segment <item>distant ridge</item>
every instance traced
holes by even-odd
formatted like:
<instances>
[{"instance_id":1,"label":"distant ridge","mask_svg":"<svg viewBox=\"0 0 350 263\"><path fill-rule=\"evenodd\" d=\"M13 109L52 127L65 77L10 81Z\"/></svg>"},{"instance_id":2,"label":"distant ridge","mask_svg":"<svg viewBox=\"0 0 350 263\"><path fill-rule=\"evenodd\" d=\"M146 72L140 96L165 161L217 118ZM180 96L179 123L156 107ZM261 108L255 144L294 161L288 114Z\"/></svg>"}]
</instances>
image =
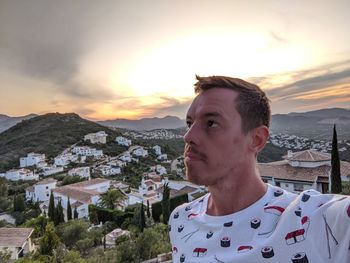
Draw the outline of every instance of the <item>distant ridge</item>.
<instances>
[{"instance_id":1,"label":"distant ridge","mask_svg":"<svg viewBox=\"0 0 350 263\"><path fill-rule=\"evenodd\" d=\"M337 126L338 138L343 139L350 139L350 109L336 108L330 108L328 109L324 109L300 113L293 112L288 114L277 114L272 116L271 131L275 133L284 133L298 135L315 139L331 140L332 130L333 125L336 124Z\"/></svg>"},{"instance_id":2,"label":"distant ridge","mask_svg":"<svg viewBox=\"0 0 350 263\"><path fill-rule=\"evenodd\" d=\"M10 167L14 167L19 165L19 157L25 156L28 152L45 153L47 157L54 157L70 146L83 140L85 134L97 132L103 130L108 134L107 141L116 139L114 138L121 134L106 127L91 121L86 120L74 113L67 113L63 114L57 113L48 113L50 114L41 115L21 122L0 134L0 172L5 170Z\"/></svg>"},{"instance_id":3,"label":"distant ridge","mask_svg":"<svg viewBox=\"0 0 350 263\"><path fill-rule=\"evenodd\" d=\"M102 121L98 121L99 124L110 127L114 127L127 129L139 131L144 131L148 130L161 129L161 128L166 129L175 129L180 128L185 126L185 121L180 119L180 118L173 116L165 116L167 117L160 118L156 117L152 118L144 118L137 120L119 119Z\"/></svg>"},{"instance_id":4,"label":"distant ridge","mask_svg":"<svg viewBox=\"0 0 350 263\"><path fill-rule=\"evenodd\" d=\"M29 114L24 116L12 117L2 114L0 114L0 133L6 130L15 125L23 120L25 120L38 116L37 114Z\"/></svg>"}]
</instances>

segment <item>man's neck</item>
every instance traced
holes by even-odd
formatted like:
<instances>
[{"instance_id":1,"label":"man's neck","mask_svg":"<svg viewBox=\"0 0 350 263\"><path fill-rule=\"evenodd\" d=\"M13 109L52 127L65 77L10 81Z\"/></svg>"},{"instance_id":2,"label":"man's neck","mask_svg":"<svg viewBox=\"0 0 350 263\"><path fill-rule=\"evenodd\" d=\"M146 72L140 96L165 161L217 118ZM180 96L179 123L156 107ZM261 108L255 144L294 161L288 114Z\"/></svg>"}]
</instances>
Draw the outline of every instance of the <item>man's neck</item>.
<instances>
[{"instance_id":1,"label":"man's neck","mask_svg":"<svg viewBox=\"0 0 350 263\"><path fill-rule=\"evenodd\" d=\"M253 169L249 174L245 173L245 175L234 178L228 178L231 180L226 180L216 185L212 186L208 186L209 191L211 195L208 201L207 212L208 215L219 216L231 214L239 211L244 209L248 207L257 201L266 193L267 189L267 185L261 180L257 170Z\"/></svg>"}]
</instances>

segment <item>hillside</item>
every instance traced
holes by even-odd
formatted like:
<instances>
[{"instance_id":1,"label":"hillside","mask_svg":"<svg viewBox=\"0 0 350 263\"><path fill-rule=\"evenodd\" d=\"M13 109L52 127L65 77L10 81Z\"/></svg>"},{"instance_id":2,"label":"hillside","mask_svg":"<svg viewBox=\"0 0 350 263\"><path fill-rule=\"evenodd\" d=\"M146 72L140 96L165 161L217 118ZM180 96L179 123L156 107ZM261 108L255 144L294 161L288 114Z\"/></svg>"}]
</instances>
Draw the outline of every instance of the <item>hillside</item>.
<instances>
[{"instance_id":1,"label":"hillside","mask_svg":"<svg viewBox=\"0 0 350 263\"><path fill-rule=\"evenodd\" d=\"M26 156L28 152L45 153L47 157L54 157L68 147L78 142L83 140L84 135L103 130L108 134L107 140L112 140L121 133L113 131L108 128L87 120L83 119L76 114L72 113L63 114L55 113L50 113L22 121L4 132L0 134L0 172L12 167L19 165L19 157Z\"/></svg>"},{"instance_id":2,"label":"hillside","mask_svg":"<svg viewBox=\"0 0 350 263\"><path fill-rule=\"evenodd\" d=\"M29 119L35 117L39 115L33 114L31 114L23 116L15 117L11 117L6 115L0 114L0 133L6 130L15 125L23 120Z\"/></svg>"},{"instance_id":3,"label":"hillside","mask_svg":"<svg viewBox=\"0 0 350 263\"><path fill-rule=\"evenodd\" d=\"M331 140L332 136L333 126L335 124L337 125L338 139L350 139L350 110L339 108L332 108L330 109L325 109L301 113L277 114L272 116L271 129L272 133L284 133L306 137L313 139L324 140Z\"/></svg>"},{"instance_id":4,"label":"hillside","mask_svg":"<svg viewBox=\"0 0 350 263\"><path fill-rule=\"evenodd\" d=\"M180 119L180 118L173 116L167 116L163 118L153 117L155 118L144 118L137 120L119 119L113 120L99 121L98 123L105 126L123 128L132 130L141 131L157 129L163 128L164 129L174 129L185 126L185 121Z\"/></svg>"}]
</instances>

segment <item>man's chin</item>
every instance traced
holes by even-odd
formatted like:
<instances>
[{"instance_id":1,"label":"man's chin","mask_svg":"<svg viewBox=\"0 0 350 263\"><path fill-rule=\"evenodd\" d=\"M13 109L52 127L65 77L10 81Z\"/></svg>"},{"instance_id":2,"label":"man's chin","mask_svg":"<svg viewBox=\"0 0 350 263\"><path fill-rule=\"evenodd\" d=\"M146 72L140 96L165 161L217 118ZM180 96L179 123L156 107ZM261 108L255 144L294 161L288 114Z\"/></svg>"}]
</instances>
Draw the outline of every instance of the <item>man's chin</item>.
<instances>
[{"instance_id":1,"label":"man's chin","mask_svg":"<svg viewBox=\"0 0 350 263\"><path fill-rule=\"evenodd\" d=\"M203 177L197 174L193 173L186 172L186 177L187 181L188 181L194 184L199 185L206 185L203 179Z\"/></svg>"}]
</instances>

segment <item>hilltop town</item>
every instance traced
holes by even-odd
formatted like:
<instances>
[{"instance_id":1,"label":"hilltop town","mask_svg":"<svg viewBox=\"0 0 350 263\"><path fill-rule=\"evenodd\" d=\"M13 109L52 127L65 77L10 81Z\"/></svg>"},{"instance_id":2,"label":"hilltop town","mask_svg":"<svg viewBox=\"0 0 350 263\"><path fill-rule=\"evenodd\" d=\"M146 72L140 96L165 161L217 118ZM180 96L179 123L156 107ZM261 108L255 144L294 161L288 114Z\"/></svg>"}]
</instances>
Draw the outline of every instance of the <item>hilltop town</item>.
<instances>
[{"instance_id":1,"label":"hilltop town","mask_svg":"<svg viewBox=\"0 0 350 263\"><path fill-rule=\"evenodd\" d=\"M166 222L168 214L164 214L164 204L168 203L170 212L176 205L198 198L207 192L206 187L195 185L186 181L184 175L184 165L182 155L171 157L160 145L154 144L155 141L181 139L181 132L161 129L151 131L135 131L125 130L122 135L110 138L107 132L103 130L85 135L80 140L66 148L54 157L49 158L43 153L30 152L18 159L18 166L0 173L0 194L1 202L0 225L7 228L0 233L0 247L7 247L1 252L0 257L14 260L26 256L31 258L44 254L41 243L49 226L58 234L57 238L66 248L78 250L82 258L95 254L97 249L102 249L105 256L115 252L114 247L133 243L142 246L131 237L136 233L143 233L144 227L157 234L161 240L165 240L158 250L141 258L145 260L159 255L155 262L170 261L170 249L166 233L161 229L165 227L161 222ZM296 193L309 189L313 189L323 192L328 192L329 186L331 142L310 139L293 135L281 134L271 134L268 144L286 150L286 154L279 160L268 163L259 163L258 168L264 181ZM88 243L81 247L76 245L65 239L64 234L69 234L70 228L87 231L95 231L95 241L89 243L86 235L77 237L77 242L84 240ZM342 180L346 185L349 181L350 163L342 160L341 165ZM349 151L350 142L344 140L339 142L339 152ZM115 154L106 154L103 149L108 149L116 146L119 151L108 151ZM39 232L35 229L43 222L46 223ZM13 245L6 241L9 236L15 240ZM140 139L149 143L138 144ZM123 257L118 251L118 257ZM121 242L126 240L130 243Z\"/></svg>"}]
</instances>

